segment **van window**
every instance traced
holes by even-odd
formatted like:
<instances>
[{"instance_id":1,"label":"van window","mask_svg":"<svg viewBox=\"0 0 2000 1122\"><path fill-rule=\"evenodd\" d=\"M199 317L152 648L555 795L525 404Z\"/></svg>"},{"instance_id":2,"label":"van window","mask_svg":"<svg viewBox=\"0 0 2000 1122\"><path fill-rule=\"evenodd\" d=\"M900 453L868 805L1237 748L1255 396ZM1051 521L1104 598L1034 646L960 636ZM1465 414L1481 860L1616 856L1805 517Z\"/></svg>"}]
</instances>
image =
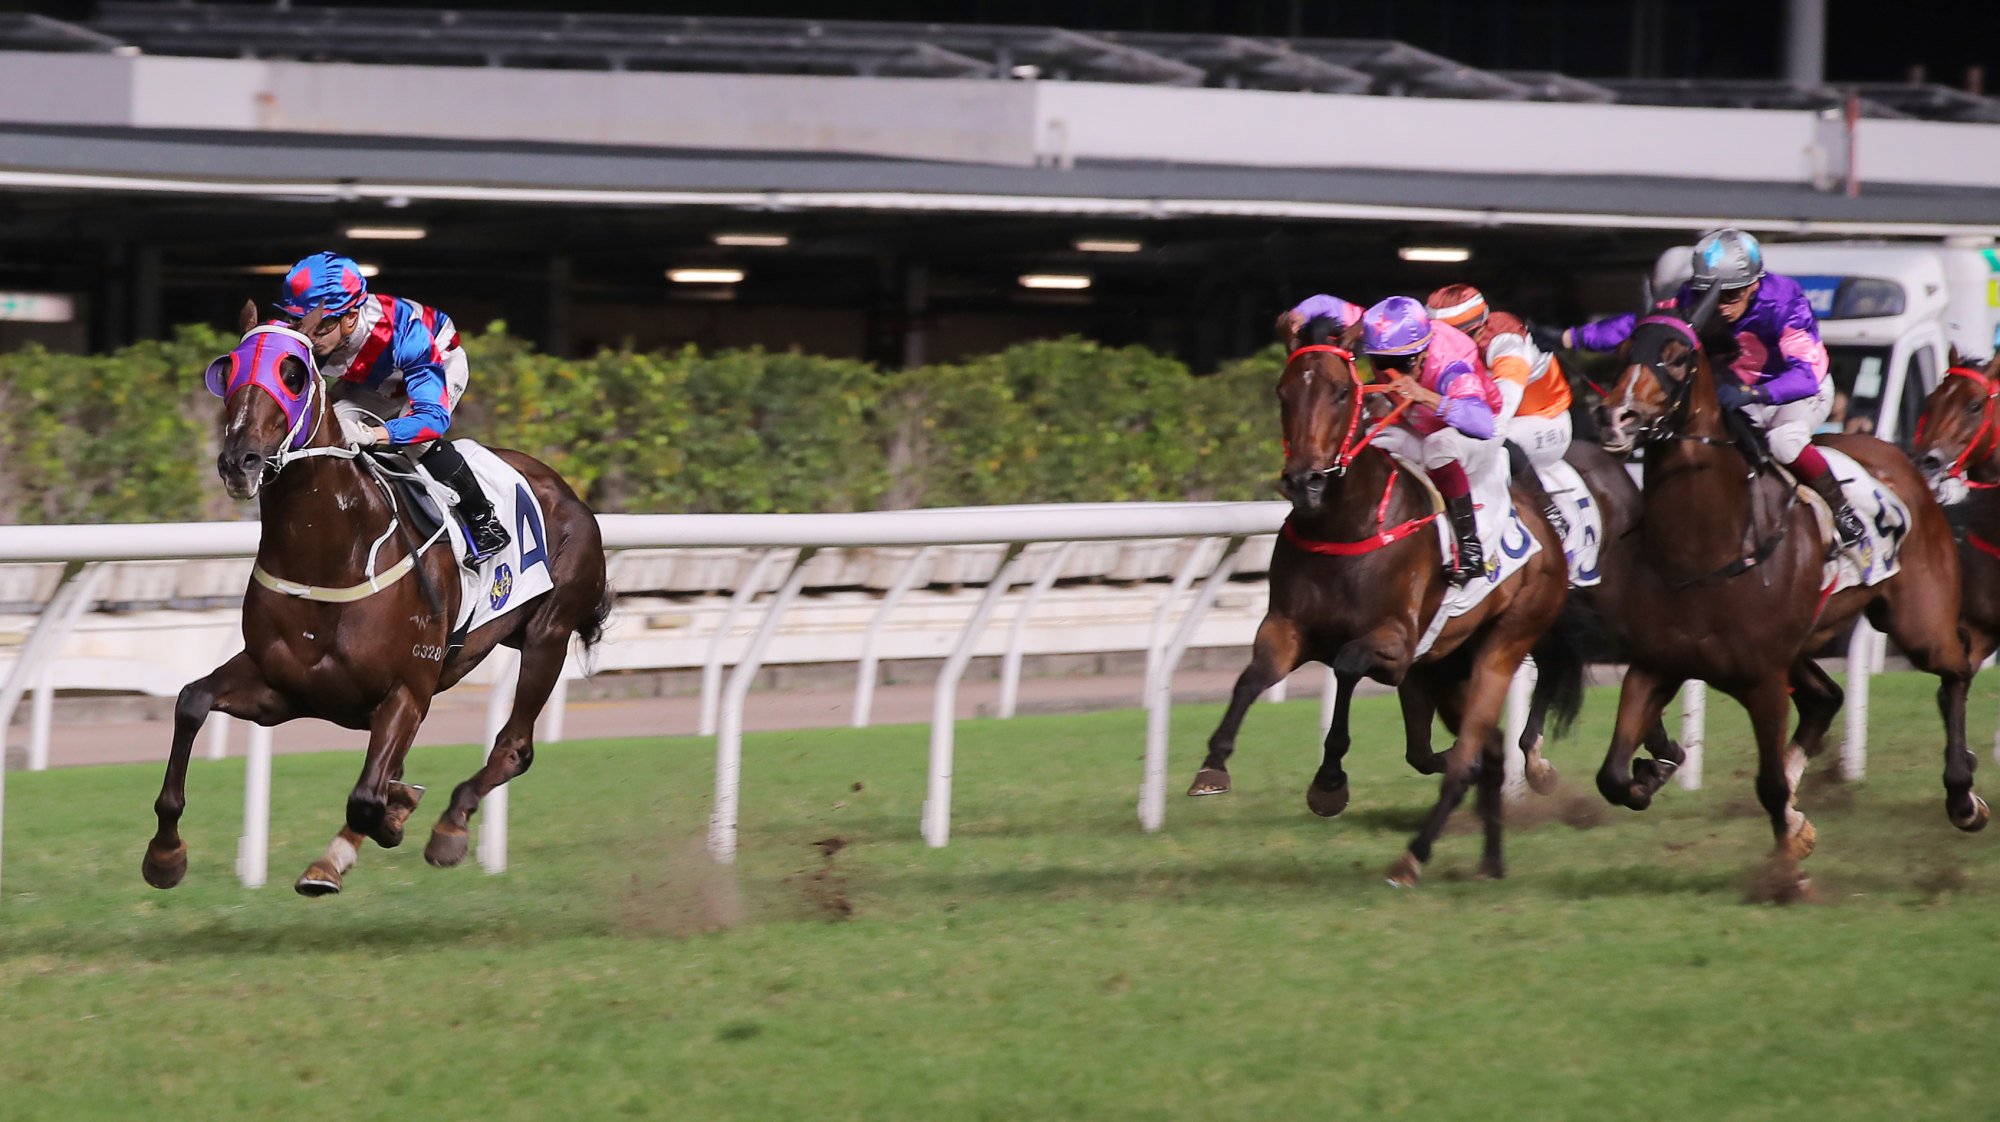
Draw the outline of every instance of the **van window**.
<instances>
[{"instance_id":1,"label":"van window","mask_svg":"<svg viewBox=\"0 0 2000 1122\"><path fill-rule=\"evenodd\" d=\"M1855 432L1874 433L1881 410L1881 398L1887 378L1890 348L1885 346L1829 345L1830 371L1837 395L1827 423L1821 429L1825 432Z\"/></svg>"},{"instance_id":2,"label":"van window","mask_svg":"<svg viewBox=\"0 0 2000 1122\"><path fill-rule=\"evenodd\" d=\"M1906 363L1905 376L1895 436L1897 444L1908 450L1925 402L1938 375L1934 349L1928 345L1918 345L1911 353Z\"/></svg>"}]
</instances>

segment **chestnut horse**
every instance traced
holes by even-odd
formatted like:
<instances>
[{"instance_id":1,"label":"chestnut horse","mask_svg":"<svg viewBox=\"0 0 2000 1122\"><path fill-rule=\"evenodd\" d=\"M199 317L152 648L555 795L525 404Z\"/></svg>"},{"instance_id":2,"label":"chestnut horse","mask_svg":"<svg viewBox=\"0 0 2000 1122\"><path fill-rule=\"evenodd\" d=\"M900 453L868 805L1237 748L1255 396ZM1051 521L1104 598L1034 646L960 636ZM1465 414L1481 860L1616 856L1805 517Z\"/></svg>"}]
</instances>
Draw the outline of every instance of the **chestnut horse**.
<instances>
[{"instance_id":1,"label":"chestnut horse","mask_svg":"<svg viewBox=\"0 0 2000 1122\"><path fill-rule=\"evenodd\" d=\"M1996 355L1982 371L1954 364L1925 403L1910 453L1960 530L1958 553L1961 569L1961 622L1968 634L1970 664L1977 667L2000 646L2000 414L2000 355Z\"/></svg>"},{"instance_id":2,"label":"chestnut horse","mask_svg":"<svg viewBox=\"0 0 2000 1122\"><path fill-rule=\"evenodd\" d=\"M1277 384L1287 454L1280 488L1294 505L1270 562L1270 606L1256 634L1251 662L1239 677L1192 792L1228 790L1227 762L1246 712L1259 695L1307 660L1331 666L1338 680L1334 720L1324 742L1325 759L1308 792L1308 803L1323 816L1337 815L1348 803L1347 777L1341 765L1350 745L1349 713L1352 694L1363 676L1397 687L1403 703L1409 761L1425 774L1442 774L1439 796L1417 836L1388 872L1390 884L1415 884L1449 816L1475 782L1485 832L1480 874L1502 877L1502 708L1513 673L1563 610L1567 582L1561 546L1537 510L1521 505L1523 523L1543 547L1469 612L1450 620L1422 657L1414 650L1447 593L1431 499L1427 488L1363 434L1364 396L1386 387L1361 384L1350 353L1325 341L1338 329L1330 318L1308 323ZM1543 673L1581 682L1582 662L1568 650L1555 650ZM1445 753L1430 753L1430 719L1439 713L1456 740Z\"/></svg>"},{"instance_id":3,"label":"chestnut horse","mask_svg":"<svg viewBox=\"0 0 2000 1122\"><path fill-rule=\"evenodd\" d=\"M1982 828L1990 811L1972 791L1973 758L1964 744L1965 700L1972 669L1959 628L1958 562L1950 528L1919 473L1896 448L1872 437L1834 436L1819 441L1850 456L1906 504L1912 519L1899 553L1901 570L1881 583L1825 596L1822 581L1830 541L1795 487L1756 453L1754 469L1715 396L1715 371L1700 334L1714 317L1717 289L1690 315L1648 309L1625 345L1625 368L1609 394L1603 445L1618 456L1644 444L1643 497L1636 550L1623 593L1631 661L1622 686L1614 736L1596 782L1612 804L1642 810L1682 759L1675 745L1662 765L1633 767L1633 751L1684 681L1702 679L1738 700L1750 715L1760 755L1755 789L1774 830L1777 857L1793 863L1812 852L1816 831L1795 805L1797 781L1842 703L1842 691L1808 655L1862 615L1888 634L1917 667L1940 677L1938 704L1946 729L1944 785L1948 818L1962 831ZM1784 738L1789 691L1801 717L1788 746Z\"/></svg>"},{"instance_id":4,"label":"chestnut horse","mask_svg":"<svg viewBox=\"0 0 2000 1122\"><path fill-rule=\"evenodd\" d=\"M466 635L461 647L449 643L463 590L451 549L421 547L373 475L342 441L308 343L320 315L312 312L294 329L258 325L255 305L242 313L243 344L211 368L211 386L227 403L218 472L233 498L258 498L263 531L255 564L279 584L311 586L326 595L300 599L253 579L246 591L242 621L245 650L179 692L170 760L156 808L158 827L141 866L146 882L163 889L177 886L187 871L187 849L178 832L192 743L211 710L270 726L309 716L371 733L360 777L346 804L346 825L295 885L305 895L337 893L365 837L386 848L397 846L423 788L402 782L404 758L435 694L455 684L499 644L516 647L522 655L513 709L484 767L456 788L424 852L434 866L456 865L468 851L468 820L489 791L526 771L533 760L533 726L562 670L573 633L587 648L599 641L610 606L599 528L591 511L548 467L518 452L496 453L524 474L543 511L552 590Z\"/></svg>"}]
</instances>

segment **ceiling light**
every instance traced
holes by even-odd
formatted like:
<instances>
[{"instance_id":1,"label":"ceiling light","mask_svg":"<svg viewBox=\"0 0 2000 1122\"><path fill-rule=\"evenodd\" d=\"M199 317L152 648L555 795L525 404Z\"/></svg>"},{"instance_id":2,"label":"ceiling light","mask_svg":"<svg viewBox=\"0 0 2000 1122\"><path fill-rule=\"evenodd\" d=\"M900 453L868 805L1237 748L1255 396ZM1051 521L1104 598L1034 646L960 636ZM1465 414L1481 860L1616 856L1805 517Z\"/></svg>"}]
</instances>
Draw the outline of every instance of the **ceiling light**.
<instances>
[{"instance_id":1,"label":"ceiling light","mask_svg":"<svg viewBox=\"0 0 2000 1122\"><path fill-rule=\"evenodd\" d=\"M732 247L781 248L790 245L789 235L773 233L719 233L712 236L713 243L719 246Z\"/></svg>"},{"instance_id":2,"label":"ceiling light","mask_svg":"<svg viewBox=\"0 0 2000 1122\"><path fill-rule=\"evenodd\" d=\"M742 282L745 275L742 270L731 268L678 268L667 270L666 274L669 280L675 283L690 284L733 284Z\"/></svg>"},{"instance_id":3,"label":"ceiling light","mask_svg":"<svg viewBox=\"0 0 2000 1122\"><path fill-rule=\"evenodd\" d=\"M1143 244L1139 240L1131 239L1093 238L1095 239L1078 239L1073 244L1075 249L1081 252L1108 253L1136 253L1143 249Z\"/></svg>"},{"instance_id":4,"label":"ceiling light","mask_svg":"<svg viewBox=\"0 0 2000 1122\"><path fill-rule=\"evenodd\" d=\"M1471 253L1470 248L1451 246L1407 246L1399 249L1399 255L1404 261L1430 263L1460 263L1469 260Z\"/></svg>"},{"instance_id":5,"label":"ceiling light","mask_svg":"<svg viewBox=\"0 0 2000 1122\"><path fill-rule=\"evenodd\" d=\"M1092 282L1090 276L1074 274L1027 274L1019 276L1018 281L1021 286L1030 289L1081 290L1090 287Z\"/></svg>"},{"instance_id":6,"label":"ceiling light","mask_svg":"<svg viewBox=\"0 0 2000 1122\"><path fill-rule=\"evenodd\" d=\"M379 266L373 264L363 263L357 263L358 270L364 278L372 278L378 275L380 271Z\"/></svg>"},{"instance_id":7,"label":"ceiling light","mask_svg":"<svg viewBox=\"0 0 2000 1122\"><path fill-rule=\"evenodd\" d=\"M427 236L427 230L420 226L404 226L381 225L377 226L350 226L345 228L344 237L353 240L421 240Z\"/></svg>"}]
</instances>

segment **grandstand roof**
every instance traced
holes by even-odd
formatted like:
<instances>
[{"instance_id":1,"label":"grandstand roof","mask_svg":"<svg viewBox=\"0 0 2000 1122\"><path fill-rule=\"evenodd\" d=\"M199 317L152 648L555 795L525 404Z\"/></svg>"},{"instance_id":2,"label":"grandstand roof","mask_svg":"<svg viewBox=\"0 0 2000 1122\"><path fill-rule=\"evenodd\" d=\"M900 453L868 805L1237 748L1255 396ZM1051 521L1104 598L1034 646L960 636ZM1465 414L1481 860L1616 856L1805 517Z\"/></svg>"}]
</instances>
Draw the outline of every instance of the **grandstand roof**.
<instances>
[{"instance_id":1,"label":"grandstand roof","mask_svg":"<svg viewBox=\"0 0 2000 1122\"><path fill-rule=\"evenodd\" d=\"M108 0L87 20L67 22L36 15L0 15L0 49L97 51L211 57L495 67L1008 79L1027 77L1103 82L1405 96L1780 109L1839 109L1856 93L1864 116L2000 122L2000 101L1933 83L1793 86L1784 82L1638 79L1584 80L1553 73L1483 71L1394 40L1265 37L1157 32L1103 32L1036 26L490 11L412 8L391 9Z\"/></svg>"}]
</instances>

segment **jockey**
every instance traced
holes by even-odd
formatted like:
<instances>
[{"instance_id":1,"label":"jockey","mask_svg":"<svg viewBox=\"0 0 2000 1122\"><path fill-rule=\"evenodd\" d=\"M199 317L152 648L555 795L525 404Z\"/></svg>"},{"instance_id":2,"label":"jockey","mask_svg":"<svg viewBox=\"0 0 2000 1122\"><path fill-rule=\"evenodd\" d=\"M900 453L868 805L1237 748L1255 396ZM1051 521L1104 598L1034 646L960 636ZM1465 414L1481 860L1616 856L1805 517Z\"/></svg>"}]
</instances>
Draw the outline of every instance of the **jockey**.
<instances>
[{"instance_id":1,"label":"jockey","mask_svg":"<svg viewBox=\"0 0 2000 1122\"><path fill-rule=\"evenodd\" d=\"M1717 397L1723 408L1738 410L1764 431L1772 455L1821 496L1831 509L1842 549L1855 549L1863 540L1863 528L1822 454L1811 442L1812 433L1830 414L1834 392L1828 352L1820 339L1816 319L1799 284L1787 276L1766 273L1758 240L1741 230L1725 228L1707 234L1693 247L1692 280L1662 306L1687 311L1712 287L1723 290L1717 310L1722 321L1733 329L1738 350L1731 364L1735 377L1717 376ZM1595 351L1614 350L1630 335L1637 317L1629 314L1561 331L1560 344Z\"/></svg>"},{"instance_id":2,"label":"jockey","mask_svg":"<svg viewBox=\"0 0 2000 1122\"><path fill-rule=\"evenodd\" d=\"M462 455L443 437L468 381L468 364L453 322L440 311L406 299L370 293L358 265L347 257L324 251L301 260L287 273L275 308L292 324L316 308L325 312L311 342L323 373L340 379L330 393L349 439L358 446L397 446L418 456L434 477L457 493L457 506L473 536L471 564L505 549L511 538ZM398 385L408 400L407 411L394 397Z\"/></svg>"},{"instance_id":3,"label":"jockey","mask_svg":"<svg viewBox=\"0 0 2000 1122\"><path fill-rule=\"evenodd\" d=\"M1387 449L1420 461L1443 497L1457 544L1457 562L1449 574L1452 583L1461 585L1487 569L1474 514L1469 472L1483 472L1499 453L1496 423L1504 402L1480 358L1478 345L1456 328L1430 319L1424 306L1410 297L1392 296L1362 313L1363 348L1378 373L1389 375L1394 393L1412 404L1397 425L1385 431L1377 442Z\"/></svg>"},{"instance_id":4,"label":"jockey","mask_svg":"<svg viewBox=\"0 0 2000 1122\"><path fill-rule=\"evenodd\" d=\"M1491 311L1482 293L1471 285L1453 284L1434 291L1425 302L1432 319L1459 329L1476 343L1503 402L1496 424L1509 455L1513 475L1543 510L1560 537L1567 535L1568 525L1544 487L1539 471L1562 460L1572 440L1571 393L1558 359L1535 344L1524 321L1509 313Z\"/></svg>"}]
</instances>

